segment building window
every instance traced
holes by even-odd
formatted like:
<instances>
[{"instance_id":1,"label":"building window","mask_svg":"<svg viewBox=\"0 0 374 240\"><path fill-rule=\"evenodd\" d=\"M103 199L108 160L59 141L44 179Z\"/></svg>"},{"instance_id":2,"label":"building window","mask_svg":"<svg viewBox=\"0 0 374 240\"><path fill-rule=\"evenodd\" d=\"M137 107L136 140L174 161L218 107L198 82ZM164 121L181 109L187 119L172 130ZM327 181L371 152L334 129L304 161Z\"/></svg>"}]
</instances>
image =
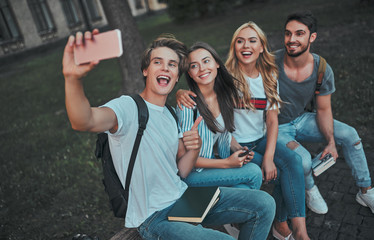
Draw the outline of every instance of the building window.
<instances>
[{"instance_id":1,"label":"building window","mask_svg":"<svg viewBox=\"0 0 374 240\"><path fill-rule=\"evenodd\" d=\"M19 39L21 36L18 26L17 26L15 18L10 8L9 4L7 0L0 0L0 43L2 42L6 42Z\"/></svg>"},{"instance_id":2,"label":"building window","mask_svg":"<svg viewBox=\"0 0 374 240\"><path fill-rule=\"evenodd\" d=\"M80 24L80 20L77 13L77 9L75 4L74 4L73 0L61 0L62 5L64 13L68 23L69 27L74 27Z\"/></svg>"},{"instance_id":3,"label":"building window","mask_svg":"<svg viewBox=\"0 0 374 240\"><path fill-rule=\"evenodd\" d=\"M144 7L142 1L143 0L136 0L136 9L143 9Z\"/></svg>"},{"instance_id":4,"label":"building window","mask_svg":"<svg viewBox=\"0 0 374 240\"><path fill-rule=\"evenodd\" d=\"M102 17L101 16L98 10L97 4L95 0L85 0L84 3L84 4L89 15L90 20L93 21L101 20Z\"/></svg>"},{"instance_id":5,"label":"building window","mask_svg":"<svg viewBox=\"0 0 374 240\"><path fill-rule=\"evenodd\" d=\"M48 6L46 2L46 0L28 0L29 7L33 16L36 25L39 33L43 34L55 31L55 26L50 12Z\"/></svg>"}]
</instances>

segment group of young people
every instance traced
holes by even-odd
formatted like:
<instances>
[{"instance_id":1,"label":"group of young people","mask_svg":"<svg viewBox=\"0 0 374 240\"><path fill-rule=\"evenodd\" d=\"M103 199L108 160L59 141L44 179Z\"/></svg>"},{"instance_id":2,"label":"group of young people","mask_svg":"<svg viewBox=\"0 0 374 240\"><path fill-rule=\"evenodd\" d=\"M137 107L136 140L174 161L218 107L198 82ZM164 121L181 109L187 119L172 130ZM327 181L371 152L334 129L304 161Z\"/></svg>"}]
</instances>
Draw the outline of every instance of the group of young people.
<instances>
[{"instance_id":1,"label":"group of young people","mask_svg":"<svg viewBox=\"0 0 374 240\"><path fill-rule=\"evenodd\" d=\"M237 234L237 239L266 239L270 230L276 239L309 239L305 221L305 201L312 211L323 214L327 212L327 206L314 183L311 171L311 154L298 142L327 142L322 157L329 152L337 160L336 144L341 145L346 162L351 168L359 190L355 199L362 205L369 207L374 214L374 195L367 163L360 138L354 128L333 119L331 107L331 95L335 90L333 72L328 64L322 84L316 98L316 112L305 112L305 106L314 98L319 56L310 52L310 46L317 37L317 21L310 12L300 12L289 15L285 24L285 48L271 54L265 33L253 22L246 23L239 27L233 35L227 60L225 65L214 49L206 43L198 42L188 49L184 44L172 37L160 37L154 40L144 53L141 68L145 81L145 88L140 95L146 102L149 112L149 120L139 150L132 177L125 227L137 227L140 235L145 239L234 239L229 235L206 227L223 225L231 235ZM82 78L99 63L95 62L79 66L75 65L73 47L82 43L82 38L91 39L98 30L70 37L64 51L63 72L65 79L66 105L68 116L73 128L81 131L108 132L112 156L121 182L125 182L130 153L128 146L132 146L137 130L137 110L135 102L128 96L121 96L99 107L91 107L83 89ZM167 213L188 186L219 186L221 191L219 199L201 224L195 225L183 222L172 222L167 220ZM190 90L178 90L176 111L178 118L178 126L165 104L168 95L184 71ZM260 189L262 182L274 183L273 197ZM291 221L292 227L288 226L287 220ZM248 154L241 154L249 150Z\"/></svg>"}]
</instances>

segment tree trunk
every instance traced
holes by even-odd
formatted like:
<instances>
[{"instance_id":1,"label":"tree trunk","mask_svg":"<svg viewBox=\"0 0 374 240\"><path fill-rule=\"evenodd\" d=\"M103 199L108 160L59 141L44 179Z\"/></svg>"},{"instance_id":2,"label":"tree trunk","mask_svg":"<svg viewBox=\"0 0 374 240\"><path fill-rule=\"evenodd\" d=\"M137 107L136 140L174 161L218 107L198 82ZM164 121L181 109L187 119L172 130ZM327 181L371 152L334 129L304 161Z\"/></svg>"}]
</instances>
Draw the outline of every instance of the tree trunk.
<instances>
[{"instance_id":1,"label":"tree trunk","mask_svg":"<svg viewBox=\"0 0 374 240\"><path fill-rule=\"evenodd\" d=\"M122 32L123 54L119 60L122 73L122 94L139 93L144 87L143 75L140 69L141 63L141 57L145 47L144 42L137 27L136 21L133 17L127 0L101 0L102 5L110 27L113 29L118 29Z\"/></svg>"}]
</instances>

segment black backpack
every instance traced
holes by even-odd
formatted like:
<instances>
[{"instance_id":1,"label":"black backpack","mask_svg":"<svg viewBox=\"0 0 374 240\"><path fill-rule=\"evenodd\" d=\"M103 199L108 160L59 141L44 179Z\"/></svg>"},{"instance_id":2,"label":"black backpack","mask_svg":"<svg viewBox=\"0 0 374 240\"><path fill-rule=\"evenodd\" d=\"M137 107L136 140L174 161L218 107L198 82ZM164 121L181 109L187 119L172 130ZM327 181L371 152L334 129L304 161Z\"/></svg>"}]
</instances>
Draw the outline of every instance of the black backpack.
<instances>
[{"instance_id":1,"label":"black backpack","mask_svg":"<svg viewBox=\"0 0 374 240\"><path fill-rule=\"evenodd\" d=\"M131 95L137 106L138 110L138 122L139 126L137 134L132 151L128 168L126 176L126 181L125 188L123 188L116 171L114 167L112 157L110 151L107 133L99 133L97 137L95 155L96 157L101 159L104 177L103 182L105 190L109 197L110 205L115 217L121 218L125 218L127 209L128 198L129 194L129 188L131 180L132 173L135 162L136 157L142 136L146 128L147 123L149 114L148 113L148 109L142 97L137 94L133 94L135 95ZM173 109L167 104L165 105L171 113L177 122L177 117Z\"/></svg>"}]
</instances>

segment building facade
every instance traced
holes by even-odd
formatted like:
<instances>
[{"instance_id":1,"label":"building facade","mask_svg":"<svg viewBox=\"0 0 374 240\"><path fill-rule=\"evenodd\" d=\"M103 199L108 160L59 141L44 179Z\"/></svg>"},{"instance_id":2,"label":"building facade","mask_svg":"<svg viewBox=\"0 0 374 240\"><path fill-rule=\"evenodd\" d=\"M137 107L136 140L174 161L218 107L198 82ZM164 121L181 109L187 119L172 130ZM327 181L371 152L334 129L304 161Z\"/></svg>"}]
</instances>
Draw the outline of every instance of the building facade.
<instances>
[{"instance_id":1,"label":"building facade","mask_svg":"<svg viewBox=\"0 0 374 240\"><path fill-rule=\"evenodd\" d=\"M77 31L92 28L98 28L106 26L107 22L100 0L0 0L0 57L4 57L18 53L30 49L58 41ZM150 11L154 11L166 8L166 5L156 0L127 0L131 9L133 16L138 16Z\"/></svg>"}]
</instances>

